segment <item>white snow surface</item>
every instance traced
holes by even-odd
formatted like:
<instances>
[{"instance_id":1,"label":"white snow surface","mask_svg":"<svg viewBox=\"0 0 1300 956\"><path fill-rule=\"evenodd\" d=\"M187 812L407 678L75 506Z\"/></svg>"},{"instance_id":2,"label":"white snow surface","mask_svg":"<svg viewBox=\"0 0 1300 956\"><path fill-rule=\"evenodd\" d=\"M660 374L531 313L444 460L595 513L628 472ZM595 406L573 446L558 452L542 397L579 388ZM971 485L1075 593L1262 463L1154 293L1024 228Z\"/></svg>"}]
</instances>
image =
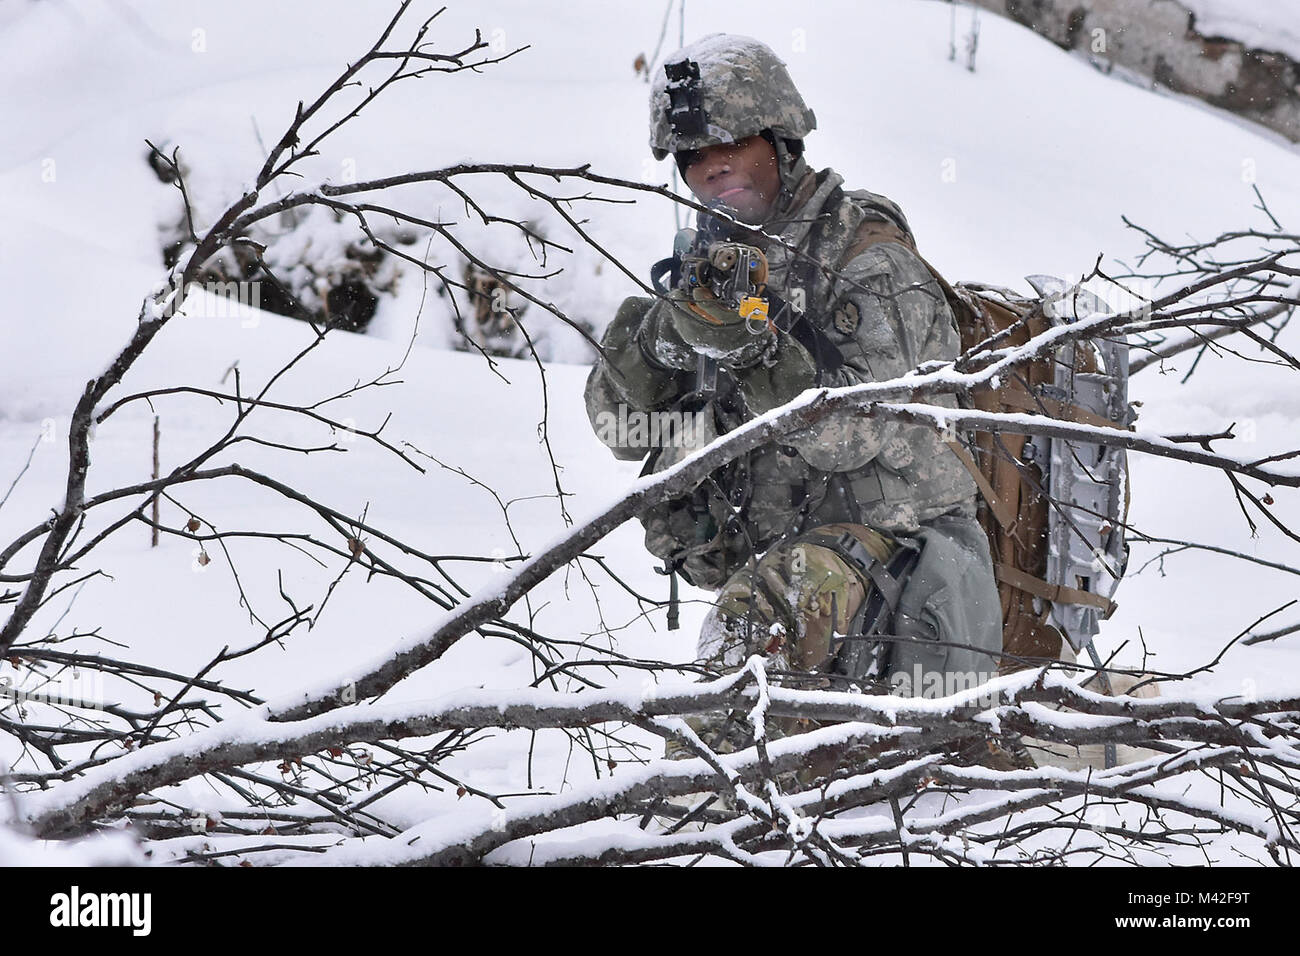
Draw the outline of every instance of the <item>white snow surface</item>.
<instances>
[{"instance_id":1,"label":"white snow surface","mask_svg":"<svg viewBox=\"0 0 1300 956\"><path fill-rule=\"evenodd\" d=\"M241 193L262 162L261 140L274 143L300 99L310 100L377 36L390 8L334 0L212 4L102 0L54 4L18 0L0 7L0 54L9 88L0 106L0 163L0 278L9 307L0 327L0 497L32 458L0 512L0 542L42 522L63 497L68 415L85 384L133 333L144 296L164 278L157 229L178 213L177 195L146 167L144 139L182 147L202 222ZM1300 224L1300 160L1295 151L1199 108L1114 81L1003 19L983 20L976 73L948 61L948 5L908 0L801 4L754 0L744 21L783 58L818 120L807 158L902 204L927 258L946 275L1022 289L1029 273L1078 278L1102 255L1130 260L1143 248L1120 214L1169 238L1268 224L1242 171L1247 160L1274 215L1293 230ZM378 428L421 469L363 439L271 410L252 417L257 435L280 443L344 448L305 456L247 442L218 460L267 473L430 554L495 556L502 564L450 560L445 567L471 593L490 594L513 555L532 554L565 533L547 449L538 442L543 386L536 364L453 352L446 302L409 266L367 335L335 333L271 392L277 402L316 402L404 363L393 384L321 407L351 428ZM658 39L662 7L574 0L561 6L490 1L450 6L431 31L441 50L460 48L478 26L495 52L530 47L497 66L398 85L304 167L305 183L372 178L473 160L575 166L646 183L668 182L671 163L654 164L647 149L646 84L631 67ZM344 570L259 538L231 539L202 566L195 543L171 536L150 549L147 528L132 524L104 542L97 565L108 573L62 593L38 614L29 633L84 634L61 648L118 654L192 674L222 650L252 644L288 612L280 588L300 606L328 604L312 629L218 668L213 676L271 701L298 699L431 630L444 612L394 581ZM1116 612L1097 640L1103 656L1171 673L1192 669L1297 593L1297 575L1207 552L1136 543ZM1249 460L1292 449L1300 429L1300 394L1288 369L1207 354L1185 385L1190 353L1133 378L1143 429L1158 435L1217 432L1235 421L1240 439L1216 449ZM313 338L306 325L266 313L224 314L198 295L166 326L109 401L146 389L188 385L217 390L254 391ZM478 226L450 194L415 187L386 198L460 223L458 235L489 257L557 275L530 287L601 327L637 285L592 251L549 208L492 179L466 185L491 212L530 218L578 255L535 262L508 229ZM666 631L662 609L648 614L592 561L553 576L510 616L547 634L638 657L689 661L708 595L684 587L681 630ZM1221 473L1133 453L1131 522L1153 536L1206 543L1295 566L1296 546L1264 520L1252 535ZM203 450L231 421L231 405L183 394L125 405L95 431L89 493L149 478L153 414L161 416L163 472ZM442 766L489 793L599 791L610 772L557 733L498 732ZM587 366L553 361L545 367L549 438L573 519L593 514L635 481L640 463L616 462L592 434L581 401ZM536 669L518 644L471 635L384 697L392 705L530 686ZM196 514L205 529L306 532L343 546L320 521L247 480L227 478L178 490L161 514L174 527ZM639 276L670 249L675 220L667 200L592 186L591 192L636 202L572 207L591 235ZM1201 699L1296 692L1300 635L1230 650L1215 669L1176 689ZM493 810L484 800L447 791L386 797L371 807L398 827L461 833ZM593 548L636 591L661 599L667 595L633 521ZM735 30L735 4L691 0L685 36ZM199 778L168 792L180 804L217 813L239 805ZM588 675L637 699L654 685L586 667ZM85 670L78 689L146 704L130 686L98 686ZM1300 514L1294 490L1273 489L1275 514L1295 525ZM5 833L2 855L44 858L44 847ZM154 861L180 858L204 836L155 844ZM344 844L331 859L382 859L391 854ZM134 508L134 501L94 513L87 534ZM33 769L6 739L0 766ZM565 196L587 192L589 184L537 181ZM435 242L429 260L459 266L452 248ZM1300 620L1294 606L1260 626L1261 631ZM509 506L509 529L497 500L469 478L490 484ZM656 739L630 734L656 756ZM1226 840L1213 854L1238 861ZM528 859L507 846L500 859Z\"/></svg>"},{"instance_id":2,"label":"white snow surface","mask_svg":"<svg viewBox=\"0 0 1300 956\"><path fill-rule=\"evenodd\" d=\"M1204 36L1215 36L1236 40L1249 48L1283 53L1293 60L1300 62L1300 7L1292 0L1178 0L1182 5L1194 13L1196 30Z\"/></svg>"},{"instance_id":3,"label":"white snow surface","mask_svg":"<svg viewBox=\"0 0 1300 956\"><path fill-rule=\"evenodd\" d=\"M54 841L40 840L0 825L0 866L75 867L108 867L137 866L148 862L144 849L133 833L118 831L103 832L77 840Z\"/></svg>"}]
</instances>

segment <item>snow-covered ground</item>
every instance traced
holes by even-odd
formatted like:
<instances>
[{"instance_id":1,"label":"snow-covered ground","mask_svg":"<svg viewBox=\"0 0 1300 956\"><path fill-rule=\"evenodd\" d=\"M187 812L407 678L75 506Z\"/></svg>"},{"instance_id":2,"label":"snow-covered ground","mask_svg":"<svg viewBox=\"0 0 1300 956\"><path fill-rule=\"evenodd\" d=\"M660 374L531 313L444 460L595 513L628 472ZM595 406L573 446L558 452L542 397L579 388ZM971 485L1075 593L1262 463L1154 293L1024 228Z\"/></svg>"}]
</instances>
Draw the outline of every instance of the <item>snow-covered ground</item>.
<instances>
[{"instance_id":1,"label":"snow-covered ground","mask_svg":"<svg viewBox=\"0 0 1300 956\"><path fill-rule=\"evenodd\" d=\"M1195 27L1202 36L1222 37L1239 41L1248 48L1281 52L1300 63L1300 9L1288 0L1181 0L1179 1L1196 15Z\"/></svg>"},{"instance_id":2,"label":"snow-covered ground","mask_svg":"<svg viewBox=\"0 0 1300 956\"><path fill-rule=\"evenodd\" d=\"M177 195L146 166L144 139L178 145L192 169L201 219L238 195L289 118L377 36L390 5L328 2L17 2L0 6L0 55L7 92L0 104L0 278L8 308L0 326L0 495L35 453L0 513L0 542L42 521L62 497L67 417L82 388L131 333L142 297L163 277L157 230L177 216ZM996 17L983 19L977 72L948 61L948 7L911 0L745 4L692 0L685 15L687 40L712 31L750 32L782 54L818 119L808 158L901 203L928 259L948 276L1028 289L1025 274L1082 275L1101 255L1131 259L1142 247L1120 214L1164 236L1208 238L1223 230L1267 223L1253 207L1255 183L1282 224L1300 224L1300 159L1294 151L1191 105L1110 80L1022 28ZM345 452L303 456L249 443L227 458L276 477L429 553L508 556L537 549L565 527L547 448L538 441L543 387L535 364L450 352L447 305L410 269L366 336L338 332L275 389L279 401L316 401L403 363L398 383L328 406L361 429L393 416L383 434L423 470L363 440L344 441ZM398 85L328 146L307 176L363 179L472 160L576 166L642 182L667 182L670 170L647 155L646 84L632 70L637 54L654 52L663 6L576 0L560 5L497 1L453 6L436 21L432 37L455 50L479 28L495 50L528 49L491 68ZM30 633L92 631L159 667L193 673L223 648L250 645L264 634L237 597L269 623L287 613L279 590L318 608L342 562L324 569L300 553L259 540L234 541L204 567L192 542L167 538L154 550L142 526L123 529L100 550L105 576L63 594L40 613ZM1103 654L1123 645L1118 659L1176 672L1206 663L1228 640L1297 594L1296 576L1193 550L1143 568L1158 549L1137 545L1115 614L1098 638ZM439 611L402 584L345 574L314 628L219 669L217 677L267 698L298 692L429 628ZM1234 421L1251 458L1292 448L1300 431L1300 394L1283 368L1207 356L1185 385L1186 356L1134 378L1142 427L1155 433L1217 432ZM115 395L176 384L231 388L235 363L247 394L311 340L306 325L271 315L210 315L197 300L165 329ZM593 564L551 579L513 617L545 633L636 656L687 661L703 605L687 601L681 630L668 632ZM1266 523L1252 537L1221 473L1134 456L1132 523L1155 536L1204 542L1295 565L1296 545ZM571 516L582 518L626 488L639 466L614 461L592 435L580 400L586 366L553 362L546 369L548 435ZM529 736L504 733L445 765L486 791L563 790L591 777L594 763L561 734ZM525 687L535 676L530 657L511 642L468 636L440 661L399 685L386 701L428 700L464 687ZM641 194L635 203L581 206L590 233L637 274L668 251L675 223L670 203ZM219 528L324 533L320 525L244 481L221 480L177 493L187 511ZM136 402L103 423L94 439L90 493L149 477L153 410ZM1205 693L1264 694L1296 687L1300 645L1296 637L1232 650L1195 685ZM634 283L589 251L548 264L566 271L535 287L570 313L603 325ZM194 397L160 399L163 472L211 442L232 410ZM522 251L503 230L475 228L460 203L410 186L391 199L462 222L463 235L497 262L521 262ZM631 523L596 548L631 587L658 598L666 591ZM567 246L579 241L551 212L503 184L482 182L474 196L497 212L532 219ZM308 446L335 441L329 429L266 413L259 435ZM454 793L380 801L378 810L402 826L419 824ZM471 591L499 579L493 565L449 562L448 569ZM1274 491L1278 517L1300 519L1294 491ZM195 781L179 797L191 806L220 798ZM507 501L514 542L497 501L470 478L489 484ZM89 637L64 647L120 650ZM163 519L180 524L187 512L165 502ZM456 262L450 248L434 245L431 261ZM675 11L664 50L677 46ZM24 766L8 743L0 759ZM1300 620L1294 607L1269 626Z\"/></svg>"}]
</instances>

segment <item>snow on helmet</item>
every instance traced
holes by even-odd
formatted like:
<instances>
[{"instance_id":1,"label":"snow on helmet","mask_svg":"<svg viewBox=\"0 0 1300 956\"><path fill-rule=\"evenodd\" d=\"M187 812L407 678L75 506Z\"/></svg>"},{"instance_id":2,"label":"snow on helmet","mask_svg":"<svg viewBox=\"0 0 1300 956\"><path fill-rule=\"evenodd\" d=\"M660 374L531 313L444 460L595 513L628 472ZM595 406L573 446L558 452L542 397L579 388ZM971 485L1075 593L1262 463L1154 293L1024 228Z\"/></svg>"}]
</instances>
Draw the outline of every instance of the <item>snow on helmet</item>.
<instances>
[{"instance_id":1,"label":"snow on helmet","mask_svg":"<svg viewBox=\"0 0 1300 956\"><path fill-rule=\"evenodd\" d=\"M805 104L782 61L762 42L742 35L711 34L669 56L653 83L650 103L651 147L654 158L661 160L671 153L738 141L770 129L776 137L800 141L817 126L814 113Z\"/></svg>"}]
</instances>

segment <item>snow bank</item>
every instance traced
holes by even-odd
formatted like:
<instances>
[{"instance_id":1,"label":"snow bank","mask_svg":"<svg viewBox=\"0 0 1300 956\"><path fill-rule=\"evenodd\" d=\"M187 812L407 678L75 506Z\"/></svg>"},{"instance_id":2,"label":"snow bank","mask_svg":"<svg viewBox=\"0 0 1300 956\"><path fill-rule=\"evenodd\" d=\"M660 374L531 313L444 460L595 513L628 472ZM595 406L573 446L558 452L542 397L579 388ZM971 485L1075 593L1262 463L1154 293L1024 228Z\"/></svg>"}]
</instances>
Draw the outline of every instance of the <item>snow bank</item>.
<instances>
[{"instance_id":1,"label":"snow bank","mask_svg":"<svg viewBox=\"0 0 1300 956\"><path fill-rule=\"evenodd\" d=\"M1239 41L1248 48L1280 52L1300 63L1300 11L1287 0L1264 2L1260 0L1178 0L1196 15L1195 29L1206 37L1222 37Z\"/></svg>"}]
</instances>

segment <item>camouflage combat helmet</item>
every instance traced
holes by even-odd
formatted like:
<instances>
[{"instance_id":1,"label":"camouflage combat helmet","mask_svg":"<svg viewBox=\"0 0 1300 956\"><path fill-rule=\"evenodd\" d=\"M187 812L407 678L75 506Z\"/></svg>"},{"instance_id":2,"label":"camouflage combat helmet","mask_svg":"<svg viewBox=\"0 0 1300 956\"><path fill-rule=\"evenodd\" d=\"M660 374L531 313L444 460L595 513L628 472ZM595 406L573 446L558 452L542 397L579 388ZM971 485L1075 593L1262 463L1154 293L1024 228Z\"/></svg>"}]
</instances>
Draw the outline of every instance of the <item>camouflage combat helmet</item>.
<instances>
[{"instance_id":1,"label":"camouflage combat helmet","mask_svg":"<svg viewBox=\"0 0 1300 956\"><path fill-rule=\"evenodd\" d=\"M654 157L660 161L671 153L735 142L767 130L782 139L801 140L816 127L815 113L805 105L783 62L764 44L752 38L727 34L711 34L669 56L655 80L651 95L651 146Z\"/></svg>"}]
</instances>

